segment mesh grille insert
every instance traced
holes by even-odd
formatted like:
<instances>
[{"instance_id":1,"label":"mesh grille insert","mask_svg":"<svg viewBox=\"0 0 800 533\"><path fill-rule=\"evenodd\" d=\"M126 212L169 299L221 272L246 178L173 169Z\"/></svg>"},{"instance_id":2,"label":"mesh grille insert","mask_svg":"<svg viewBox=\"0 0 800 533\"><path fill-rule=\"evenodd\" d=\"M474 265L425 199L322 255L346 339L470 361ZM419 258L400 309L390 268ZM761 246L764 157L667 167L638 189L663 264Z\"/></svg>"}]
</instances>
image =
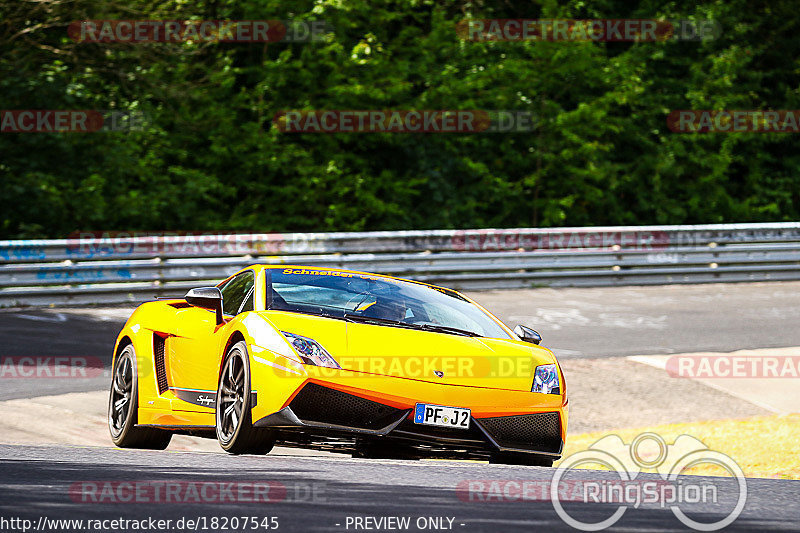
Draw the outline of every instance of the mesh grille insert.
<instances>
[{"instance_id":1,"label":"mesh grille insert","mask_svg":"<svg viewBox=\"0 0 800 533\"><path fill-rule=\"evenodd\" d=\"M395 421L401 416L403 410L391 407L386 405L312 383L307 383L292 401L289 406L301 421L316 422L374 430L383 428Z\"/></svg>"},{"instance_id":2,"label":"mesh grille insert","mask_svg":"<svg viewBox=\"0 0 800 533\"><path fill-rule=\"evenodd\" d=\"M168 384L165 365L165 339L154 333L153 340L154 360L159 394L162 394L168 390Z\"/></svg>"},{"instance_id":3,"label":"mesh grille insert","mask_svg":"<svg viewBox=\"0 0 800 533\"><path fill-rule=\"evenodd\" d=\"M561 434L560 417L558 412L486 418L478 419L486 430L500 445L508 447L552 452L556 453L560 451L561 443Z\"/></svg>"}]
</instances>

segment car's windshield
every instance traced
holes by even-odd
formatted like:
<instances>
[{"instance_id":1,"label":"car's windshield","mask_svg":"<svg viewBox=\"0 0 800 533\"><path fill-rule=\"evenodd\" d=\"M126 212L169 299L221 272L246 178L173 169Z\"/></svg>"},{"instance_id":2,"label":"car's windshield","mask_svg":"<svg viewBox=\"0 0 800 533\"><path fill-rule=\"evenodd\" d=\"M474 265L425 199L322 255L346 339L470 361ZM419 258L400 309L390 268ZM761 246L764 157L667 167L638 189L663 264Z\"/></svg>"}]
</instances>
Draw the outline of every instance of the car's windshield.
<instances>
[{"instance_id":1,"label":"car's windshield","mask_svg":"<svg viewBox=\"0 0 800 533\"><path fill-rule=\"evenodd\" d=\"M267 270L267 305L269 309L300 312L353 320L451 333L462 333L488 337L508 339L512 338L497 322L481 309L453 291L369 274L351 273L320 269L285 268Z\"/></svg>"}]
</instances>

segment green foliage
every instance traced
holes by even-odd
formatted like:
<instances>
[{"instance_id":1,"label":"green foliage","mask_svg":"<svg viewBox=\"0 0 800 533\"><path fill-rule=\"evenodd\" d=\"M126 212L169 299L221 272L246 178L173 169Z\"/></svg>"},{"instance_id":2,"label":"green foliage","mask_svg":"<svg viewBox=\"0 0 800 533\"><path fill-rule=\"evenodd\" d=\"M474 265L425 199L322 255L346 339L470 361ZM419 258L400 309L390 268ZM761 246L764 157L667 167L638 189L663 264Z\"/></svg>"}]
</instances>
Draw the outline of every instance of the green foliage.
<instances>
[{"instance_id":1,"label":"green foliage","mask_svg":"<svg viewBox=\"0 0 800 533\"><path fill-rule=\"evenodd\" d=\"M143 131L90 133L0 133L0 238L60 237L77 230L324 231L535 226L703 223L796 220L800 217L800 157L796 135L775 133L677 134L667 129L666 116L674 109L800 109L800 42L796 37L800 19L794 2L733 0L729 2L582 1L529 3L404 0L327 0L287 2L272 0L130 0L123 6L102 1L0 0L0 109L93 109L139 111L148 117ZM689 18L718 20L723 31L719 39L699 42L605 43L561 42L467 42L456 36L455 23L468 18L521 18ZM324 19L335 29L324 42L255 44L229 43L77 44L66 35L70 21L115 18L144 20L225 19ZM533 112L537 126L532 132L479 134L280 133L271 123L276 112L295 109L522 110Z\"/></svg>"}]
</instances>

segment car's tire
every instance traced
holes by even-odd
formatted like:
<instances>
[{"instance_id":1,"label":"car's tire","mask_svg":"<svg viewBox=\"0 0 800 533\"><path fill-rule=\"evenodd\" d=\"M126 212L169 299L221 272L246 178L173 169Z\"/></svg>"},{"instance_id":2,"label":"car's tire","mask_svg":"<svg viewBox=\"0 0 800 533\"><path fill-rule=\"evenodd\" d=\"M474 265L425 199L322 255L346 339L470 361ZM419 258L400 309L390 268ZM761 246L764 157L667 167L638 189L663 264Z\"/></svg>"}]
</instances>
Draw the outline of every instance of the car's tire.
<instances>
[{"instance_id":1,"label":"car's tire","mask_svg":"<svg viewBox=\"0 0 800 533\"><path fill-rule=\"evenodd\" d=\"M230 348L223 361L218 384L215 421L217 439L222 449L232 454L266 454L274 447L274 434L270 429L253 428L251 414L251 390L249 360L246 343L241 340Z\"/></svg>"},{"instance_id":2,"label":"car's tire","mask_svg":"<svg viewBox=\"0 0 800 533\"><path fill-rule=\"evenodd\" d=\"M552 457L526 453L502 452L495 452L490 457L490 463L497 464L518 465L529 466L552 467L554 460Z\"/></svg>"},{"instance_id":3,"label":"car's tire","mask_svg":"<svg viewBox=\"0 0 800 533\"><path fill-rule=\"evenodd\" d=\"M136 354L133 344L127 344L116 358L112 374L111 386L109 395L108 416L109 431L113 442L117 447L164 450L169 444L172 436L170 431L147 427L137 427L138 421L138 378Z\"/></svg>"}]
</instances>

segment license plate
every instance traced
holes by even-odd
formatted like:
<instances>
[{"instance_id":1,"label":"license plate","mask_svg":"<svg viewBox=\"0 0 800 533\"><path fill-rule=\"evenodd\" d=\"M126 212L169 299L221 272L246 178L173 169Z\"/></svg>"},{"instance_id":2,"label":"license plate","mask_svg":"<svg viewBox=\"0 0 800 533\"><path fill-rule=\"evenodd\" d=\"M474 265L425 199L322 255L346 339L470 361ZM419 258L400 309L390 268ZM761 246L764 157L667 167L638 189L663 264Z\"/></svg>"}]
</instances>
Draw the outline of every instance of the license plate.
<instances>
[{"instance_id":1,"label":"license plate","mask_svg":"<svg viewBox=\"0 0 800 533\"><path fill-rule=\"evenodd\" d=\"M471 413L470 409L417 403L415 407L414 423L420 424L463 429L468 429L470 424L470 417Z\"/></svg>"}]
</instances>

